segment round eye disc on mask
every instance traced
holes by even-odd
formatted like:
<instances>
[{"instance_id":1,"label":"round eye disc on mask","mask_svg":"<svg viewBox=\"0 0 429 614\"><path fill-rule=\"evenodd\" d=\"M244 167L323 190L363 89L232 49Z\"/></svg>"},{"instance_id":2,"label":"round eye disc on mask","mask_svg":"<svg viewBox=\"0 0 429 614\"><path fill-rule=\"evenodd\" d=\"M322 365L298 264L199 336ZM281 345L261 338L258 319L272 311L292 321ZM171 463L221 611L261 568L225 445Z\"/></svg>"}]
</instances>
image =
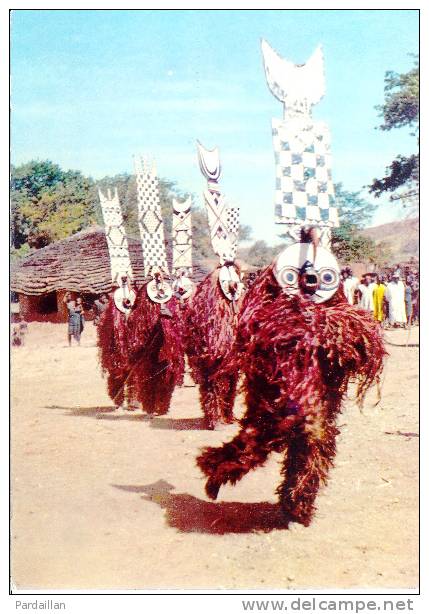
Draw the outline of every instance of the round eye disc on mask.
<instances>
[{"instance_id":1,"label":"round eye disc on mask","mask_svg":"<svg viewBox=\"0 0 429 614\"><path fill-rule=\"evenodd\" d=\"M317 285L313 293L305 296L316 303L321 303L332 297L338 289L340 281L340 270L336 258L330 251L325 248L318 246L316 250L316 258L314 262L314 247L312 243L296 243L284 249L278 256L274 265L274 274L277 281L287 294L305 293L300 283L305 266L313 265L312 270L317 275L318 281Z\"/></svg>"},{"instance_id":2,"label":"round eye disc on mask","mask_svg":"<svg viewBox=\"0 0 429 614\"><path fill-rule=\"evenodd\" d=\"M150 299L155 302L160 304L168 302L172 298L173 291L171 287L167 282L163 281L157 283L155 278L148 283L146 287L147 293Z\"/></svg>"}]
</instances>

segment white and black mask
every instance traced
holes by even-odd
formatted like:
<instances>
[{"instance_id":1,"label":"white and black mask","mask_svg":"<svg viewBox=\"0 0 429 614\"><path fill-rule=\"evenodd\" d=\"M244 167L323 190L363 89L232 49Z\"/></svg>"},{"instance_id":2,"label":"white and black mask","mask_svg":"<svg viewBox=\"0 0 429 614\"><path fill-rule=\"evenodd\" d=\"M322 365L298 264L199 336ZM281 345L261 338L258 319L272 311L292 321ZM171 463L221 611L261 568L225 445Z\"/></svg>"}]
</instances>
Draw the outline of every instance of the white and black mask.
<instances>
[{"instance_id":1,"label":"white and black mask","mask_svg":"<svg viewBox=\"0 0 429 614\"><path fill-rule=\"evenodd\" d=\"M331 298L339 288L340 278L340 270L336 259L330 251L320 246L316 249L312 243L296 243L282 251L276 259L274 267L274 274L277 281L287 294L299 294L316 303L321 303Z\"/></svg>"},{"instance_id":2,"label":"white and black mask","mask_svg":"<svg viewBox=\"0 0 429 614\"><path fill-rule=\"evenodd\" d=\"M226 263L219 269L219 283L223 293L227 299L234 302L238 300L244 291L244 285L241 280L241 276L234 264Z\"/></svg>"},{"instance_id":3,"label":"white and black mask","mask_svg":"<svg viewBox=\"0 0 429 614\"><path fill-rule=\"evenodd\" d=\"M186 275L182 275L176 279L173 283L173 288L174 296L180 300L187 300L192 295L194 288L194 284L192 280L188 277Z\"/></svg>"}]
</instances>

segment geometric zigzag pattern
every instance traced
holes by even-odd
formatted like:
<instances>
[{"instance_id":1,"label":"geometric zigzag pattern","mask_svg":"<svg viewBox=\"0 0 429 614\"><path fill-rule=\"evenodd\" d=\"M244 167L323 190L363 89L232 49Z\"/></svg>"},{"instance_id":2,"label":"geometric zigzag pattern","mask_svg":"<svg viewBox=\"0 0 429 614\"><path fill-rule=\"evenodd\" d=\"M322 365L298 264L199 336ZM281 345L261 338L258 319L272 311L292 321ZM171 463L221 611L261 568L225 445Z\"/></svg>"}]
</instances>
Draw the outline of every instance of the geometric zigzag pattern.
<instances>
[{"instance_id":1,"label":"geometric zigzag pattern","mask_svg":"<svg viewBox=\"0 0 429 614\"><path fill-rule=\"evenodd\" d=\"M143 253L145 277L149 276L152 268L157 267L161 269L165 275L169 275L166 255L163 224L159 196L159 189L156 171L154 164L150 166L147 161L136 157L135 162L135 167L137 187L138 219Z\"/></svg>"},{"instance_id":2,"label":"geometric zigzag pattern","mask_svg":"<svg viewBox=\"0 0 429 614\"><path fill-rule=\"evenodd\" d=\"M218 185L211 181L208 181L208 189L204 191L204 198L206 206L212 246L215 253L219 256L222 261L234 261L237 251L237 244L239 208L228 208L224 197L220 192Z\"/></svg>"},{"instance_id":3,"label":"geometric zigzag pattern","mask_svg":"<svg viewBox=\"0 0 429 614\"><path fill-rule=\"evenodd\" d=\"M173 210L172 237L173 252L172 263L172 274L178 278L183 272L187 276L191 277L193 272L192 265L192 237L191 214L191 196L186 201L180 203L174 199L172 200Z\"/></svg>"},{"instance_id":4,"label":"geometric zigzag pattern","mask_svg":"<svg viewBox=\"0 0 429 614\"><path fill-rule=\"evenodd\" d=\"M339 225L331 168L331 159L328 127L322 122L314 122L310 119L289 119L285 120L273 119L272 128L276 167L275 216L276 223L300 227L306 224L310 224L329 229ZM331 233L323 232L326 236Z\"/></svg>"},{"instance_id":5,"label":"geometric zigzag pattern","mask_svg":"<svg viewBox=\"0 0 429 614\"><path fill-rule=\"evenodd\" d=\"M119 285L121 276L126 275L132 281L132 270L128 247L128 243L124 227L122 212L116 187L113 194L109 188L106 196L102 193L100 189L98 190L105 228L105 232L108 248L111 269L112 285Z\"/></svg>"}]
</instances>

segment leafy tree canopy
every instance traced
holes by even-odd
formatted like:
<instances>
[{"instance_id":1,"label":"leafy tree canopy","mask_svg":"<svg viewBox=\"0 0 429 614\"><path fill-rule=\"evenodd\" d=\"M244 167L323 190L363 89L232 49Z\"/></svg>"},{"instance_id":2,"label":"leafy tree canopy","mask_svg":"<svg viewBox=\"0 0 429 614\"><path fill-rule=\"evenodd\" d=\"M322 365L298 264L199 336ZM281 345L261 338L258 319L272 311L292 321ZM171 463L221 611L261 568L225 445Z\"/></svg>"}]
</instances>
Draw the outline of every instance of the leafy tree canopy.
<instances>
[{"instance_id":1,"label":"leafy tree canopy","mask_svg":"<svg viewBox=\"0 0 429 614\"><path fill-rule=\"evenodd\" d=\"M86 227L94 221L97 204L93 179L84 177L79 171L64 171L57 165L48 160L44 161L34 160L20 166L11 168L11 238L13 248L18 249L25 244L37 248L46 245L52 241L63 238Z\"/></svg>"},{"instance_id":2,"label":"leafy tree canopy","mask_svg":"<svg viewBox=\"0 0 429 614\"><path fill-rule=\"evenodd\" d=\"M419 61L415 58L414 67L406 73L400 74L388 70L385 75L385 103L376 107L379 112L379 116L383 118L383 122L378 128L387 132L394 128L400 128L408 126L411 130L411 135L418 137L419 133ZM370 193L379 198L383 193L390 192L392 201L399 200L407 207L415 207L417 202L419 189L419 153L406 156L399 154L386 169L386 175L381 179L374 179L372 184L368 187Z\"/></svg>"},{"instance_id":3,"label":"leafy tree canopy","mask_svg":"<svg viewBox=\"0 0 429 614\"><path fill-rule=\"evenodd\" d=\"M340 262L344 264L361 261L382 264L389 259L389 253L385 246L376 244L372 239L363 236L360 231L371 221L373 214L377 207L361 197L361 192L351 192L344 189L342 183L335 184L336 201L339 215L340 227L332 230L332 250Z\"/></svg>"},{"instance_id":4,"label":"leafy tree canopy","mask_svg":"<svg viewBox=\"0 0 429 614\"><path fill-rule=\"evenodd\" d=\"M382 130L389 130L406 126L412 127L412 135L418 134L419 118L419 63L417 58L415 58L414 66L409 72L402 74L398 74L392 71L385 72L385 101L383 105L377 105L376 107L384 121L379 127Z\"/></svg>"}]
</instances>

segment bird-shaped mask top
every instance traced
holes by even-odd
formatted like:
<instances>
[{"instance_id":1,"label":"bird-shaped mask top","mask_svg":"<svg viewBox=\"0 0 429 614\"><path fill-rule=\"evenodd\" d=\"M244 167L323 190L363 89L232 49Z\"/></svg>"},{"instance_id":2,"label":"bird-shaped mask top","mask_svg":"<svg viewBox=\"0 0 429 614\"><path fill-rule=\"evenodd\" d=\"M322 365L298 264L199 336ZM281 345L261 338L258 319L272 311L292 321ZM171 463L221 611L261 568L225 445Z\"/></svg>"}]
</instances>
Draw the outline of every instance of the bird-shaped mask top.
<instances>
[{"instance_id":1,"label":"bird-shaped mask top","mask_svg":"<svg viewBox=\"0 0 429 614\"><path fill-rule=\"evenodd\" d=\"M284 116L311 115L311 107L319 102L325 93L325 85L323 55L322 49L319 45L307 62L302 65L297 65L279 56L266 41L262 40L261 45L267 82L272 94L284 104Z\"/></svg>"}]
</instances>

